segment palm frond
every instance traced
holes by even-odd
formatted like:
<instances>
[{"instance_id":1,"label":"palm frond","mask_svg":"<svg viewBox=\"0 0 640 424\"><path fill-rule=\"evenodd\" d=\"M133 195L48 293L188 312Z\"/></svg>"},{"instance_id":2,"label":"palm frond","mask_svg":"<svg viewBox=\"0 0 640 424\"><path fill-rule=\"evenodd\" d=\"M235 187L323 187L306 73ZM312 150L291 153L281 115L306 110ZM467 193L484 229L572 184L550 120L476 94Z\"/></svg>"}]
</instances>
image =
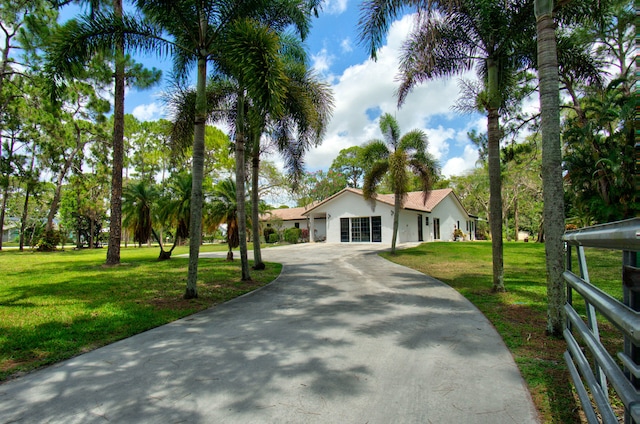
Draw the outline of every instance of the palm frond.
<instances>
[{"instance_id":1,"label":"palm frond","mask_svg":"<svg viewBox=\"0 0 640 424\"><path fill-rule=\"evenodd\" d=\"M373 204L377 195L377 189L390 167L389 160L379 160L373 164L369 172L365 175L363 187L363 195L366 200L371 200Z\"/></svg>"},{"instance_id":2,"label":"palm frond","mask_svg":"<svg viewBox=\"0 0 640 424\"><path fill-rule=\"evenodd\" d=\"M385 36L391 25L401 13L410 1L402 0L364 0L360 7L360 14L358 23L359 37L359 43L367 48L372 59L377 59L377 52L384 42Z\"/></svg>"}]
</instances>

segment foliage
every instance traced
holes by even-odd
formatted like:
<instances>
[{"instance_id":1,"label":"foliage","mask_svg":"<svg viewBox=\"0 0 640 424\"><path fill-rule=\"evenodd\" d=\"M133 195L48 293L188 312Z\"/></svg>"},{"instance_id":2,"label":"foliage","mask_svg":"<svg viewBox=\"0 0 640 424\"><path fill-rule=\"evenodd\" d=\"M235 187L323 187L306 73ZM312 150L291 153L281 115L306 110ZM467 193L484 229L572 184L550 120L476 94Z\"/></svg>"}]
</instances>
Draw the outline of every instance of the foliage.
<instances>
[{"instance_id":1,"label":"foliage","mask_svg":"<svg viewBox=\"0 0 640 424\"><path fill-rule=\"evenodd\" d=\"M297 206L302 207L317 202L321 201L337 193L347 186L347 181L342 173L330 169L326 172L322 170L306 173L299 187L298 192Z\"/></svg>"},{"instance_id":2,"label":"foliage","mask_svg":"<svg viewBox=\"0 0 640 424\"><path fill-rule=\"evenodd\" d=\"M277 234L276 230L272 227L265 227L263 231L265 242L269 243L273 243L270 236L273 234Z\"/></svg>"},{"instance_id":3,"label":"foliage","mask_svg":"<svg viewBox=\"0 0 640 424\"><path fill-rule=\"evenodd\" d=\"M278 233L271 233L269 236L268 243L277 243L280 241L280 237Z\"/></svg>"},{"instance_id":4,"label":"foliage","mask_svg":"<svg viewBox=\"0 0 640 424\"><path fill-rule=\"evenodd\" d=\"M362 186L364 175L368 169L369 166L363 155L364 148L360 146L354 146L344 149L342 149L333 161L329 169L329 172L333 172L344 177L346 182L346 186L353 188L361 188Z\"/></svg>"},{"instance_id":5,"label":"foliage","mask_svg":"<svg viewBox=\"0 0 640 424\"><path fill-rule=\"evenodd\" d=\"M590 224L609 222L634 217L640 213L640 207L634 180L636 164L634 154L635 141L634 134L635 98L627 94L622 81L616 80L601 92L595 92L581 101L582 117L576 115L566 119L564 123L564 134L565 148L564 167L567 172L567 180L570 185L569 196L571 206L570 215Z\"/></svg>"},{"instance_id":6,"label":"foliage","mask_svg":"<svg viewBox=\"0 0 640 424\"><path fill-rule=\"evenodd\" d=\"M284 232L284 240L289 243L293 244L297 244L300 240L302 231L298 228L293 227L291 228L287 228Z\"/></svg>"},{"instance_id":7,"label":"foliage","mask_svg":"<svg viewBox=\"0 0 640 424\"><path fill-rule=\"evenodd\" d=\"M36 245L38 251L43 252L52 252L56 250L58 245L60 245L63 239L63 238L59 231L52 229L46 229L38 241Z\"/></svg>"}]
</instances>

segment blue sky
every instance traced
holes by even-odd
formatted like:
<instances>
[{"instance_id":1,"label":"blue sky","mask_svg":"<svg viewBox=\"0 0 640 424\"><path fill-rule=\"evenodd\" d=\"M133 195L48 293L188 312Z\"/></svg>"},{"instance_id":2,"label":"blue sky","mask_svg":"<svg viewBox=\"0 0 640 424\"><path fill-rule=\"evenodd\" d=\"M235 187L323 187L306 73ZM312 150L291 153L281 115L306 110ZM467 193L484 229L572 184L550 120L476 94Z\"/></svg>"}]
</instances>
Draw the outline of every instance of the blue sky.
<instances>
[{"instance_id":1,"label":"blue sky","mask_svg":"<svg viewBox=\"0 0 640 424\"><path fill-rule=\"evenodd\" d=\"M399 49L412 27L413 17L407 14L391 26L385 45L378 51L378 61L368 60L368 51L358 43L358 32L357 25L360 12L360 2L353 0L327 0L319 18L315 19L309 36L306 41L311 65L332 87L336 106L325 138L321 146L310 151L306 157L306 166L309 171L326 170L341 149L362 144L371 139L382 137L377 124L381 113L390 113L397 117L402 133L418 128L423 129L427 134L430 142L429 149L439 161L445 176L459 175L475 166L477 152L465 134L473 128L483 132L486 127L486 120L480 115L458 115L450 109L458 97L458 87L457 78L433 81L416 87L401 109L397 109L395 91L398 85L395 79L397 72ZM150 67L158 67L164 71L162 84L152 89L143 91L127 90L126 111L143 120L154 120L165 116L165 109L159 95L169 85L170 61L162 62L153 57L139 57L140 62ZM68 11L62 16L68 16L73 12ZM472 73L465 78L475 78ZM275 155L272 160L279 162Z\"/></svg>"}]
</instances>

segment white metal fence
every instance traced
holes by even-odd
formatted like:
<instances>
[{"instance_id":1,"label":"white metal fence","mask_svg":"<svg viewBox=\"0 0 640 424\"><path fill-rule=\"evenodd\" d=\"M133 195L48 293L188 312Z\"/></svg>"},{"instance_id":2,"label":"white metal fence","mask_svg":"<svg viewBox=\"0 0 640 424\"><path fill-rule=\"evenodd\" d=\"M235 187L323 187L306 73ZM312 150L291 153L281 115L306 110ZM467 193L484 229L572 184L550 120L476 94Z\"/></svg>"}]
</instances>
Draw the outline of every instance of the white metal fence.
<instances>
[{"instance_id":1,"label":"white metal fence","mask_svg":"<svg viewBox=\"0 0 640 424\"><path fill-rule=\"evenodd\" d=\"M564 240L567 245L567 258L564 276L567 283L567 301L565 308L567 322L564 336L569 348L564 355L585 414L589 423L619 423L619 419L624 419L624 424L640 424L640 334L640 271L638 267L638 253L640 249L640 218L585 228L565 233ZM621 282L623 286L623 303L591 284L584 250L585 247L621 250ZM606 319L622 332L624 339L623 351L617 353L618 362L609 354L600 341L597 319ZM586 306L586 321L573 309L573 297L576 293L584 299ZM619 398L624 405L624 417L617 417L610 403L610 389L616 392L611 394ZM578 270L572 270L572 257L574 250L577 257Z\"/></svg>"}]
</instances>

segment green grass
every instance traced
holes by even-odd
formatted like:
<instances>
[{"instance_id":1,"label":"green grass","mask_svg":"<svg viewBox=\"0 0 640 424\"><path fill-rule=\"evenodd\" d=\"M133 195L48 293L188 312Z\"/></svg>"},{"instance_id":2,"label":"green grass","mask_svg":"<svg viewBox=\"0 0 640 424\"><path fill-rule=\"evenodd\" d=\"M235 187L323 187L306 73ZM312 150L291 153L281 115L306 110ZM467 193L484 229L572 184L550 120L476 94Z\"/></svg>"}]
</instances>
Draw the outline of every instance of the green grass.
<instances>
[{"instance_id":1,"label":"green grass","mask_svg":"<svg viewBox=\"0 0 640 424\"><path fill-rule=\"evenodd\" d=\"M402 250L394 257L385 252L384 257L427 274L444 282L458 291L478 307L493 324L512 353L531 392L543 423L580 423L582 419L562 354L567 349L564 341L546 336L546 290L544 245L533 243L505 243L504 260L506 293L492 293L492 272L491 245L487 242L467 243L427 243L412 249ZM621 268L621 252L592 249L587 249L586 257L592 283L618 299L622 297ZM621 350L621 336L612 326L600 324L601 338L611 351ZM584 302L574 293L575 306L579 313L584 311Z\"/></svg>"},{"instance_id":2,"label":"green grass","mask_svg":"<svg viewBox=\"0 0 640 424\"><path fill-rule=\"evenodd\" d=\"M0 253L0 381L33 369L65 359L95 348L172 321L253 290L275 279L281 271L281 265L268 262L266 271L252 271L253 282L242 282L239 261L227 262L223 259L201 259L199 264L198 299L182 300L185 291L188 259L174 257L187 251L187 247L176 248L172 260L157 262L158 248L122 248L120 267L104 267L106 249L56 252L50 253L21 252L9 250ZM226 250L226 245L202 246L201 251Z\"/></svg>"}]
</instances>

